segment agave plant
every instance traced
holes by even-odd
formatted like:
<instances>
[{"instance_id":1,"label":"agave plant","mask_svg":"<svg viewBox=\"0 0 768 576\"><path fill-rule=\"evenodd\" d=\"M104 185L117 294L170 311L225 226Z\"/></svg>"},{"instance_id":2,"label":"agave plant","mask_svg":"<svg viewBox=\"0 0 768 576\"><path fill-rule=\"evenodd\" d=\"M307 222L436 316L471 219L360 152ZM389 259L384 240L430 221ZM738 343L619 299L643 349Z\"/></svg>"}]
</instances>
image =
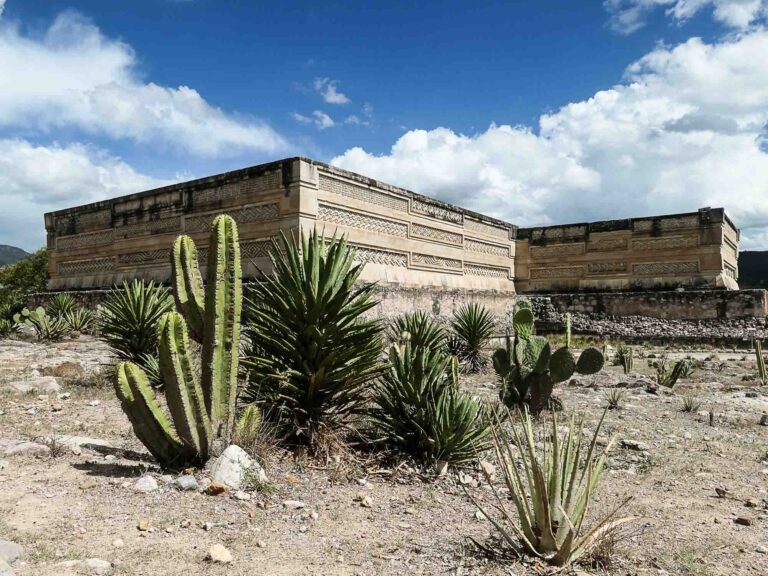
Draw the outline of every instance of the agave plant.
<instances>
[{"instance_id":1,"label":"agave plant","mask_svg":"<svg viewBox=\"0 0 768 576\"><path fill-rule=\"evenodd\" d=\"M151 281L134 280L130 283L124 282L122 287L115 287L108 295L103 304L99 321L99 328L102 336L119 358L143 365L142 358L148 355L157 356L157 329L160 318L173 309L173 301L167 290Z\"/></svg>"},{"instance_id":2,"label":"agave plant","mask_svg":"<svg viewBox=\"0 0 768 576\"><path fill-rule=\"evenodd\" d=\"M671 369L670 368L667 356L663 355L659 360L650 362L651 366L656 371L656 383L661 386L673 388L679 379L691 373L692 369L690 361L686 359L682 359L674 363Z\"/></svg>"},{"instance_id":3,"label":"agave plant","mask_svg":"<svg viewBox=\"0 0 768 576\"><path fill-rule=\"evenodd\" d=\"M616 518L617 513L631 498L627 498L612 511L587 530L585 524L588 508L602 474L607 454L615 441L610 441L601 453L597 453L597 440L605 416L604 412L591 440L585 442L583 420L571 419L567 430L561 438L556 414L552 413L552 429L537 444L530 415L527 411L522 416L521 431L514 425L504 428L498 420L492 429L493 443L508 494L501 494L487 472L485 477L492 488L495 502L493 511L470 495L473 501L515 553L521 556L527 553L556 566L566 566L588 553L605 537L633 517ZM516 510L511 512L507 506L510 499Z\"/></svg>"},{"instance_id":4,"label":"agave plant","mask_svg":"<svg viewBox=\"0 0 768 576\"><path fill-rule=\"evenodd\" d=\"M71 331L82 333L88 333L95 322L95 315L93 311L82 307L75 307L63 313L61 317L62 317Z\"/></svg>"},{"instance_id":5,"label":"agave plant","mask_svg":"<svg viewBox=\"0 0 768 576\"><path fill-rule=\"evenodd\" d=\"M488 309L475 302L462 304L454 313L451 326L458 345L455 353L468 372L477 372L488 362L483 355L483 349L488 343L493 334L495 323L492 315Z\"/></svg>"},{"instance_id":6,"label":"agave plant","mask_svg":"<svg viewBox=\"0 0 768 576\"><path fill-rule=\"evenodd\" d=\"M633 371L634 365L634 352L632 347L620 343L614 356L613 361L613 365L618 365L622 366L624 373L629 374Z\"/></svg>"},{"instance_id":7,"label":"agave plant","mask_svg":"<svg viewBox=\"0 0 768 576\"><path fill-rule=\"evenodd\" d=\"M0 318L0 338L12 338L16 336L20 333L20 325L12 319L4 318Z\"/></svg>"},{"instance_id":8,"label":"agave plant","mask_svg":"<svg viewBox=\"0 0 768 576\"><path fill-rule=\"evenodd\" d=\"M446 333L443 327L438 324L430 315L423 311L418 311L411 313L407 313L395 319L389 329L389 340L392 342L399 342L403 333L409 333L410 343L413 348L420 348L425 347L442 350L446 345Z\"/></svg>"},{"instance_id":9,"label":"agave plant","mask_svg":"<svg viewBox=\"0 0 768 576\"><path fill-rule=\"evenodd\" d=\"M46 311L49 316L56 318L62 318L77 309L78 307L72 295L66 293L62 293L56 295L49 300L46 307Z\"/></svg>"},{"instance_id":10,"label":"agave plant","mask_svg":"<svg viewBox=\"0 0 768 576\"><path fill-rule=\"evenodd\" d=\"M373 284L356 284L364 265L355 262L355 251L348 246L345 237L324 240L316 229L307 234L302 231L300 237L281 235L280 240L274 239L270 254L273 272L253 287L247 309L248 337L258 344L244 360L250 377L243 399L264 404L264 413L276 418L294 439L308 444L313 451L322 448L324 439L344 428L353 416L361 413L368 399L367 386L385 368L380 359L382 347L382 328L377 321L363 319L363 315L378 303L372 298Z\"/></svg>"},{"instance_id":11,"label":"agave plant","mask_svg":"<svg viewBox=\"0 0 768 576\"><path fill-rule=\"evenodd\" d=\"M414 346L407 338L400 343L392 345L389 352L390 367L377 382L375 388L373 418L385 437L400 449L427 464L443 461L454 467L465 466L486 448L489 430L480 405L468 395L458 390L458 363L455 357L446 355L442 350L423 346Z\"/></svg>"}]
</instances>

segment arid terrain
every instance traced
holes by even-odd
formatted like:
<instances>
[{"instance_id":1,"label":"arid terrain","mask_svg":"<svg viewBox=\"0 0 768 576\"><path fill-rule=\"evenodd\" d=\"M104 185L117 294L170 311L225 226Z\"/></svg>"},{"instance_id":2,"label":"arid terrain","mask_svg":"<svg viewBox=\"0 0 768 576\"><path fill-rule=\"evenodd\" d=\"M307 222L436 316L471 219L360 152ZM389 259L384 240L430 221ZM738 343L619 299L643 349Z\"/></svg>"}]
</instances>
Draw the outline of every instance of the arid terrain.
<instances>
[{"instance_id":1,"label":"arid terrain","mask_svg":"<svg viewBox=\"0 0 768 576\"><path fill-rule=\"evenodd\" d=\"M110 359L108 349L97 339L83 337L54 344L0 341L0 538L21 544L24 553L13 569L16 576L67 576L72 574L199 575L538 574L542 567L506 557L493 535L490 523L477 513L464 491L487 501L491 493L477 471L437 478L376 454L353 454L326 462L263 446L256 451L270 481L214 497L196 490L182 491L146 458L103 373ZM701 366L672 390L646 391L651 371L643 357L634 360L639 375L625 376L616 365L593 377L577 377L555 390L567 414L583 413L592 430L605 407L609 389L624 388L619 408L609 411L602 436L618 436L589 517L594 520L626 497L633 496L623 514L638 517L597 557L574 568L587 573L621 575L697 574L722 576L768 574L768 426L759 423L768 408L768 392L743 376L755 374L755 359L748 351L708 350L670 351L670 358L691 353ZM496 377L491 373L462 378L462 387L488 400L496 397ZM214 544L222 544L232 554L232 563L222 564L205 559ZM696 397L692 412L682 412L684 396ZM645 348L642 355L660 355L664 350ZM194 471L203 486L207 471ZM153 482L136 482L147 473L157 481ZM498 552L489 556L475 542Z\"/></svg>"}]
</instances>

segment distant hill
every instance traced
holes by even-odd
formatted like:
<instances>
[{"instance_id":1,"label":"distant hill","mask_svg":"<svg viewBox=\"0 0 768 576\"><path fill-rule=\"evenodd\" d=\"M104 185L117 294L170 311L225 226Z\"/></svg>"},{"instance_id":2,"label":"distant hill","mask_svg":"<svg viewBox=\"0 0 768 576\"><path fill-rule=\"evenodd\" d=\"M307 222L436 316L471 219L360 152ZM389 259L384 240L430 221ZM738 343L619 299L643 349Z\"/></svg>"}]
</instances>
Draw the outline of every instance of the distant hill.
<instances>
[{"instance_id":1,"label":"distant hill","mask_svg":"<svg viewBox=\"0 0 768 576\"><path fill-rule=\"evenodd\" d=\"M743 251L739 253L739 288L761 288L768 289L768 251Z\"/></svg>"},{"instance_id":2,"label":"distant hill","mask_svg":"<svg viewBox=\"0 0 768 576\"><path fill-rule=\"evenodd\" d=\"M29 255L26 251L16 247L8 245L0 245L0 266L3 266L14 263L24 258Z\"/></svg>"}]
</instances>

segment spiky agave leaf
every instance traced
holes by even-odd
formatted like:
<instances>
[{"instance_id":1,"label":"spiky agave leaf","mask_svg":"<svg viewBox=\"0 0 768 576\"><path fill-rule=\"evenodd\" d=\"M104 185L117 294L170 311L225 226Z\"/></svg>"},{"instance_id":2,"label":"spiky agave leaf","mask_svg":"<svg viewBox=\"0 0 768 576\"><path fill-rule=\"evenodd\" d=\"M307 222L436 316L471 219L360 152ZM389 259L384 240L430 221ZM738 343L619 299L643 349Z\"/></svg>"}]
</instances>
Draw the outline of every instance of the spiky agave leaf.
<instances>
[{"instance_id":1,"label":"spiky agave leaf","mask_svg":"<svg viewBox=\"0 0 768 576\"><path fill-rule=\"evenodd\" d=\"M372 295L374 285L366 283L355 286L364 265L354 262L355 251L348 246L344 237L326 242L316 229L307 234L301 232L300 237L281 235L280 240L274 240L270 255L273 271L254 287L248 305L248 335L260 345L244 362L250 371L250 380L244 395L245 400L264 403L266 413L284 417L280 420L292 436L317 449L321 432L325 429L336 431L362 410L368 398L366 385L385 368L380 359L382 346L381 327L378 321L363 319L363 315L377 304Z\"/></svg>"},{"instance_id":2,"label":"spiky agave leaf","mask_svg":"<svg viewBox=\"0 0 768 576\"><path fill-rule=\"evenodd\" d=\"M582 534L589 504L603 471L607 453L613 445L612 440L600 454L596 454L597 438L605 416L605 411L590 441L584 442L583 421L571 418L567 431L559 438L557 416L553 412L551 432L544 436L541 447L537 446L530 414L526 411L522 416L521 432L514 425L505 430L498 419L492 429L494 446L500 465L503 479L509 494L502 496L493 484L490 476L485 475L496 497L495 510L499 513L498 517L473 498L475 503L518 555L525 551L558 566L568 565L590 551L600 539L633 518L615 518L616 514L630 499L625 500L609 514L597 522L586 534ZM513 501L517 512L512 513L505 504L509 498Z\"/></svg>"},{"instance_id":3,"label":"spiky agave leaf","mask_svg":"<svg viewBox=\"0 0 768 576\"><path fill-rule=\"evenodd\" d=\"M99 328L102 336L119 357L137 363L141 362L141 357L146 354L157 355L157 325L162 316L173 309L173 300L166 289L150 281L135 280L130 283L126 282L110 291L102 306L99 322Z\"/></svg>"},{"instance_id":4,"label":"spiky agave leaf","mask_svg":"<svg viewBox=\"0 0 768 576\"><path fill-rule=\"evenodd\" d=\"M48 315L55 318L58 317L64 317L69 313L73 311L78 307L72 295L65 293L55 295L49 300L46 306L46 311Z\"/></svg>"},{"instance_id":5,"label":"spiky agave leaf","mask_svg":"<svg viewBox=\"0 0 768 576\"><path fill-rule=\"evenodd\" d=\"M411 343L413 347L427 347L441 349L445 347L446 343L446 334L444 328L437 323L430 315L423 311L417 311L412 313L407 313L395 319L389 329L389 340L392 342L398 342L402 333L407 332L410 336Z\"/></svg>"},{"instance_id":6,"label":"spiky agave leaf","mask_svg":"<svg viewBox=\"0 0 768 576\"><path fill-rule=\"evenodd\" d=\"M454 312L451 327L459 342L458 357L465 365L468 371L477 372L482 368L486 360L483 356L483 349L488 343L493 334L495 326L494 318L488 309L474 301L462 305Z\"/></svg>"},{"instance_id":7,"label":"spiky agave leaf","mask_svg":"<svg viewBox=\"0 0 768 576\"><path fill-rule=\"evenodd\" d=\"M439 350L426 347L414 347L408 342L402 345L393 345L389 350L390 367L375 384L373 417L383 435L400 449L427 464L440 460L448 462L452 467L463 467L473 460L476 454L487 446L488 426L479 403L458 389L458 372L456 359Z\"/></svg>"}]
</instances>

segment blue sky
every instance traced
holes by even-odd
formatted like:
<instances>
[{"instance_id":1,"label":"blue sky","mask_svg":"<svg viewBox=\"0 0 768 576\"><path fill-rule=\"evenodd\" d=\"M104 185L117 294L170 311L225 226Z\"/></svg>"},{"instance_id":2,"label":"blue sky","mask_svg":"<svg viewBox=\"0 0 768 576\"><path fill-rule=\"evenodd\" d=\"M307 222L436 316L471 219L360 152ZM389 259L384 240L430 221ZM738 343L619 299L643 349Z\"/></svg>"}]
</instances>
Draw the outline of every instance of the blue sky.
<instances>
[{"instance_id":1,"label":"blue sky","mask_svg":"<svg viewBox=\"0 0 768 576\"><path fill-rule=\"evenodd\" d=\"M764 28L767 12L764 0L648 0L489 2L286 2L134 0L130 3L99 0L42 1L0 0L0 195L9 210L0 214L0 241L30 249L43 244L42 212L301 153L525 225L565 222L691 210L706 205L724 205L743 228L743 246L768 249L768 162L764 137L768 111L768 33Z\"/></svg>"}]
</instances>

